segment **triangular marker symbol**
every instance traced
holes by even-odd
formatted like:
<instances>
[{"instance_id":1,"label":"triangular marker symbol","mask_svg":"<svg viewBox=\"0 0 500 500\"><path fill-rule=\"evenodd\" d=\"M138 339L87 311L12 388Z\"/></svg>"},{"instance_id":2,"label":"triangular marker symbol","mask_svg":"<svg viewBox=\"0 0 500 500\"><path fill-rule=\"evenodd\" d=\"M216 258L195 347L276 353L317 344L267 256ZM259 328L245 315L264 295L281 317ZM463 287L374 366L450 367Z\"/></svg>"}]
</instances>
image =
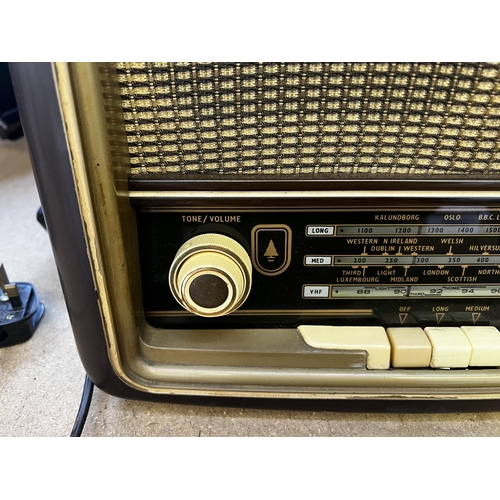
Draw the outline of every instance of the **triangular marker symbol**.
<instances>
[{"instance_id":1,"label":"triangular marker symbol","mask_svg":"<svg viewBox=\"0 0 500 500\"><path fill-rule=\"evenodd\" d=\"M408 313L399 313L399 317L400 323L402 326L405 321L408 315Z\"/></svg>"},{"instance_id":2,"label":"triangular marker symbol","mask_svg":"<svg viewBox=\"0 0 500 500\"><path fill-rule=\"evenodd\" d=\"M436 313L436 321L438 325L439 325L439 324L443 318L445 313Z\"/></svg>"},{"instance_id":3,"label":"triangular marker symbol","mask_svg":"<svg viewBox=\"0 0 500 500\"><path fill-rule=\"evenodd\" d=\"M473 324L477 324L476 323L481 315L480 311L479 313L475 312L477 313L472 313L472 318Z\"/></svg>"},{"instance_id":4,"label":"triangular marker symbol","mask_svg":"<svg viewBox=\"0 0 500 500\"><path fill-rule=\"evenodd\" d=\"M268 258L269 262L273 262L275 258L279 255L275 247L273 240L271 239L265 252L263 256Z\"/></svg>"}]
</instances>

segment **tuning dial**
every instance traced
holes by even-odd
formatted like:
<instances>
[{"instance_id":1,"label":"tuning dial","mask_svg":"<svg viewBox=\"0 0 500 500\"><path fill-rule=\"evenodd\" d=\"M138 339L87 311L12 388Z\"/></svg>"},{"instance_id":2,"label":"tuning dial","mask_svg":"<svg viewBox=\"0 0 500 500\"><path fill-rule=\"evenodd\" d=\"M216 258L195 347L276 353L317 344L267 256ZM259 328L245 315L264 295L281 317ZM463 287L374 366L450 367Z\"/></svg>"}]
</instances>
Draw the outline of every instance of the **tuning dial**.
<instances>
[{"instance_id":1,"label":"tuning dial","mask_svg":"<svg viewBox=\"0 0 500 500\"><path fill-rule=\"evenodd\" d=\"M169 275L170 288L177 301L187 310L200 316L213 317L226 315L240 307L248 296L251 286L251 277L252 267L250 258L246 250L234 239L224 235L211 233L196 236L185 242L179 249L174 258Z\"/></svg>"}]
</instances>

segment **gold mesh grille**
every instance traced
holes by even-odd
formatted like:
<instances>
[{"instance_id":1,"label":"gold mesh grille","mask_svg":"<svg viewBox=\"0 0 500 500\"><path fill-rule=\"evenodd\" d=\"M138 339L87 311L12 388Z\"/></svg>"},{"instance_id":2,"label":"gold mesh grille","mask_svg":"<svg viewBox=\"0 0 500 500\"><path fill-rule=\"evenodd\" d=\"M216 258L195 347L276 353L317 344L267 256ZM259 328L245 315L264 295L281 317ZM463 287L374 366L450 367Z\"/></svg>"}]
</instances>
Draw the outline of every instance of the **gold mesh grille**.
<instances>
[{"instance_id":1,"label":"gold mesh grille","mask_svg":"<svg viewBox=\"0 0 500 500\"><path fill-rule=\"evenodd\" d=\"M487 63L116 63L116 67L133 174L246 174L307 174L327 178L340 175L412 177L439 174L469 174L491 177L500 176L500 65Z\"/></svg>"}]
</instances>

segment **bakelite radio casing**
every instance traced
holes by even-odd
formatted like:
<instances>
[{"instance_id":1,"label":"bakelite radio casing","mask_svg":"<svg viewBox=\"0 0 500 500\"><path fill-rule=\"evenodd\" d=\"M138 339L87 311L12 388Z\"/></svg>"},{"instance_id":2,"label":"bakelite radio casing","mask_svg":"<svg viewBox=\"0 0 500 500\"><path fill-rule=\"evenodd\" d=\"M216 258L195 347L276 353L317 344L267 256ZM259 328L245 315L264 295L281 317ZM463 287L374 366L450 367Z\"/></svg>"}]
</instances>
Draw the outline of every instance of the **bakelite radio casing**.
<instances>
[{"instance_id":1,"label":"bakelite radio casing","mask_svg":"<svg viewBox=\"0 0 500 500\"><path fill-rule=\"evenodd\" d=\"M255 64L255 106L243 102L250 64L166 64L21 63L10 65L39 192L80 357L89 376L102 390L120 397L157 400L173 395L317 399L405 400L427 402L496 400L500 395L500 370L496 367L367 370L366 350L329 350L308 345L298 328L304 325L369 327L490 325L500 327L500 308L495 293L499 238L495 220L500 215L498 139L498 72L495 65L364 65L318 65ZM212 303L180 289L207 282L184 265L178 249L194 239L208 248L207 266L213 266L213 250L229 239L238 243L227 251L242 271L221 272L209 284L224 289L218 314L194 314L198 300L210 309ZM470 102L455 116L452 107L462 81L471 81ZM412 106L418 111L417 91L422 92L421 122L411 147ZM287 96L296 96L298 127L295 136L282 120L295 105ZM370 124L370 107L376 108L380 102L379 124ZM452 144L446 133L451 122L461 136ZM493 261L484 267L471 260L485 255ZM446 265L456 254L465 259L462 266ZM365 140L373 144L355 151L352 144ZM334 123L331 112L337 102L341 108ZM464 133L477 130L468 147ZM224 107L230 95L236 96L235 106ZM478 117L475 105L484 107L486 115ZM216 115L213 122L203 120L213 109ZM172 95L159 97L163 84ZM225 109L232 110L236 118L222 116ZM399 115L403 126L389 123ZM321 257L330 267L317 266ZM215 242L206 235L223 235Z\"/></svg>"}]
</instances>

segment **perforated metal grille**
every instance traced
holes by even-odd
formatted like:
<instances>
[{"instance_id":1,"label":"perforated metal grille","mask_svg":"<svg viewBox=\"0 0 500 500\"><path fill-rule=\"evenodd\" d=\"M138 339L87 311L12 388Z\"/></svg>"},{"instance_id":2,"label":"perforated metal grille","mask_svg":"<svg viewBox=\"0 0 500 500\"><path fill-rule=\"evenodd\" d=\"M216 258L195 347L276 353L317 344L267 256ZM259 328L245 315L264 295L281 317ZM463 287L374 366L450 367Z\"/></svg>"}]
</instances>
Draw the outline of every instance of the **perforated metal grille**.
<instances>
[{"instance_id":1,"label":"perforated metal grille","mask_svg":"<svg viewBox=\"0 0 500 500\"><path fill-rule=\"evenodd\" d=\"M343 175L366 177L384 176L407 177L443 174L481 175L487 178L500 176L500 65L485 63L117 63L116 67L131 159L134 174L209 174L306 174L327 178Z\"/></svg>"}]
</instances>

